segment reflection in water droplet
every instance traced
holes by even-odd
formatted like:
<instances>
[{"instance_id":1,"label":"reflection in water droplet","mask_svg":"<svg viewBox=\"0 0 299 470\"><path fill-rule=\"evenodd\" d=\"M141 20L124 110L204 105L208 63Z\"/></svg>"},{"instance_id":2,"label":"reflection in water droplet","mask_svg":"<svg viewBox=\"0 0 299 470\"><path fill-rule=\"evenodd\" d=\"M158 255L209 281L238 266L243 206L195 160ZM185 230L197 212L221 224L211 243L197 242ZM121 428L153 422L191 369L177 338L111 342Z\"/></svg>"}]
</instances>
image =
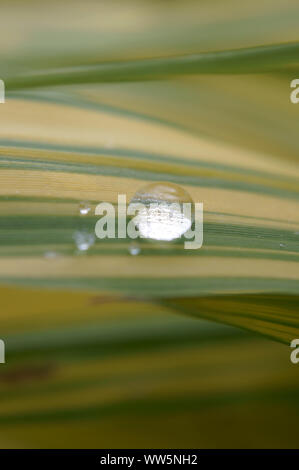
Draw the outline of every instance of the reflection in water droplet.
<instances>
[{"instance_id":1,"label":"reflection in water droplet","mask_svg":"<svg viewBox=\"0 0 299 470\"><path fill-rule=\"evenodd\" d=\"M175 184L166 182L157 182L145 186L136 192L130 202L130 205L135 204L142 203L144 207L138 210L134 218L134 222L139 231L141 237L154 240L169 241L179 238L190 229L192 222L192 215L191 206L193 202L189 194L182 188ZM190 203L190 213L183 213L183 203Z\"/></svg>"},{"instance_id":2,"label":"reflection in water droplet","mask_svg":"<svg viewBox=\"0 0 299 470\"><path fill-rule=\"evenodd\" d=\"M81 215L86 215L90 212L91 208L90 204L88 202L82 201L81 203L80 201L79 207L79 211Z\"/></svg>"},{"instance_id":3,"label":"reflection in water droplet","mask_svg":"<svg viewBox=\"0 0 299 470\"><path fill-rule=\"evenodd\" d=\"M129 247L129 251L131 255L135 256L139 254L141 250L139 244L136 242L131 242L130 246Z\"/></svg>"},{"instance_id":4,"label":"reflection in water droplet","mask_svg":"<svg viewBox=\"0 0 299 470\"><path fill-rule=\"evenodd\" d=\"M86 251L94 244L95 240L95 235L92 233L85 230L80 230L82 231L77 231L73 234L73 238L79 251Z\"/></svg>"}]
</instances>

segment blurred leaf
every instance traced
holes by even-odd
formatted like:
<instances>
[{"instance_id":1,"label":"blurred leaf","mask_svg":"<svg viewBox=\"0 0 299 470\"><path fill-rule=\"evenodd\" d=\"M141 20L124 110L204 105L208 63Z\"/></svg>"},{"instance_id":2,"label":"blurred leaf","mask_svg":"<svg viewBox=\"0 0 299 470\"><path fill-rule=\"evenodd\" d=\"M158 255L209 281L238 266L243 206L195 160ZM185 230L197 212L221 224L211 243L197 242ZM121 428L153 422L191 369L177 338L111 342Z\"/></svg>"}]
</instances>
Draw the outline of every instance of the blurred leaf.
<instances>
[{"instance_id":1,"label":"blurred leaf","mask_svg":"<svg viewBox=\"0 0 299 470\"><path fill-rule=\"evenodd\" d=\"M255 0L247 4L233 1L139 2L53 2L48 5L29 0L25 2L1 2L0 78L6 80L6 104L0 106L0 293L3 306L0 335L7 343L7 364L0 369L0 425L1 447L139 447L205 447L296 446L298 376L285 345L298 335L299 255L298 108L290 103L290 82L298 73L298 2ZM129 239L99 240L83 255L77 253L73 238L77 229L95 230L94 207L101 201L116 203L118 194L127 194L127 201L144 183L163 180L176 183L186 188L195 202L204 202L204 244L200 250L185 250L182 242L167 244L143 243L140 256L129 255ZM93 210L83 219L79 215L78 204L88 200Z\"/></svg>"}]
</instances>

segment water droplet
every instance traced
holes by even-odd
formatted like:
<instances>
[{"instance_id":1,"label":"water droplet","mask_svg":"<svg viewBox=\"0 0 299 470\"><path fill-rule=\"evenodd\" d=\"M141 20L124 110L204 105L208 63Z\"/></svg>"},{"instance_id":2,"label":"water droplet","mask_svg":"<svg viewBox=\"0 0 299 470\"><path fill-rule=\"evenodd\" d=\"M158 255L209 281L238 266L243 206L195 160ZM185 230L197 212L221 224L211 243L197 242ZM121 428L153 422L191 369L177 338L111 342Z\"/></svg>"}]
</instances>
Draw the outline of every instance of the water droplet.
<instances>
[{"instance_id":1,"label":"water droplet","mask_svg":"<svg viewBox=\"0 0 299 470\"><path fill-rule=\"evenodd\" d=\"M90 202L82 201L81 201L79 205L79 209L80 215L86 215L90 212L91 208L90 204L88 203Z\"/></svg>"},{"instance_id":2,"label":"water droplet","mask_svg":"<svg viewBox=\"0 0 299 470\"><path fill-rule=\"evenodd\" d=\"M131 242L130 246L129 247L129 251L131 255L135 256L139 254L140 254L141 249L138 243L136 242Z\"/></svg>"},{"instance_id":3,"label":"water droplet","mask_svg":"<svg viewBox=\"0 0 299 470\"><path fill-rule=\"evenodd\" d=\"M190 229L192 222L192 214L191 207L193 207L193 202L189 194L182 188L176 184L165 182L157 182L149 184L138 190L130 201L130 205L135 204L142 203L143 207L137 211L134 220L135 225L138 229L141 237L154 240L169 241L179 238ZM190 203L190 213L183 212L183 203Z\"/></svg>"},{"instance_id":4,"label":"water droplet","mask_svg":"<svg viewBox=\"0 0 299 470\"><path fill-rule=\"evenodd\" d=\"M94 244L95 240L95 235L92 233L85 230L80 230L82 231L77 231L73 234L73 238L79 251L86 251Z\"/></svg>"},{"instance_id":5,"label":"water droplet","mask_svg":"<svg viewBox=\"0 0 299 470\"><path fill-rule=\"evenodd\" d=\"M115 147L115 142L111 139L107 139L109 140L105 141L104 146L109 149L113 149L111 148Z\"/></svg>"},{"instance_id":6,"label":"water droplet","mask_svg":"<svg viewBox=\"0 0 299 470\"><path fill-rule=\"evenodd\" d=\"M279 244L280 248L285 248L285 244L281 243L280 242L280 246Z\"/></svg>"},{"instance_id":7,"label":"water droplet","mask_svg":"<svg viewBox=\"0 0 299 470\"><path fill-rule=\"evenodd\" d=\"M58 257L58 253L54 251L48 251L44 253L44 257L49 259L53 259Z\"/></svg>"}]
</instances>

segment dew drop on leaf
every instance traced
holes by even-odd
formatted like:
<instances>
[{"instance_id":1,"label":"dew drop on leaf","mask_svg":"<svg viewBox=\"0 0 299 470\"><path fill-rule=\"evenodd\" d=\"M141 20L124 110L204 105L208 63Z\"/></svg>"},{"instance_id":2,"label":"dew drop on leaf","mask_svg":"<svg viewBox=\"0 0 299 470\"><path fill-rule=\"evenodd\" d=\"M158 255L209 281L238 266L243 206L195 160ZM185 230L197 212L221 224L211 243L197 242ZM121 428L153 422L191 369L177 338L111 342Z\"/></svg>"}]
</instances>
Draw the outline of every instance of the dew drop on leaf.
<instances>
[{"instance_id":1,"label":"dew drop on leaf","mask_svg":"<svg viewBox=\"0 0 299 470\"><path fill-rule=\"evenodd\" d=\"M140 254L141 250L141 249L138 243L136 242L131 242L129 246L129 251L131 255L135 256Z\"/></svg>"},{"instance_id":2,"label":"dew drop on leaf","mask_svg":"<svg viewBox=\"0 0 299 470\"><path fill-rule=\"evenodd\" d=\"M191 207L194 205L192 199L186 190L175 184L167 182L156 182L147 185L138 190L131 199L129 207L136 204L136 209L140 203L144 206L135 213L134 222L139 231L141 238L165 241L170 241L179 238L190 229L192 222L192 214ZM190 203L190 213L186 215L183 211L183 203Z\"/></svg>"},{"instance_id":3,"label":"dew drop on leaf","mask_svg":"<svg viewBox=\"0 0 299 470\"><path fill-rule=\"evenodd\" d=\"M58 257L58 253L54 251L48 251L44 253L44 257L48 259L53 259Z\"/></svg>"},{"instance_id":4,"label":"dew drop on leaf","mask_svg":"<svg viewBox=\"0 0 299 470\"><path fill-rule=\"evenodd\" d=\"M81 252L86 251L94 244L95 240L95 235L92 233L85 230L80 230L82 231L77 231L73 234L73 238L77 247L77 249Z\"/></svg>"},{"instance_id":5,"label":"dew drop on leaf","mask_svg":"<svg viewBox=\"0 0 299 470\"><path fill-rule=\"evenodd\" d=\"M79 204L79 209L80 215L86 215L90 212L91 208L90 204L88 203L90 202L82 201Z\"/></svg>"}]
</instances>

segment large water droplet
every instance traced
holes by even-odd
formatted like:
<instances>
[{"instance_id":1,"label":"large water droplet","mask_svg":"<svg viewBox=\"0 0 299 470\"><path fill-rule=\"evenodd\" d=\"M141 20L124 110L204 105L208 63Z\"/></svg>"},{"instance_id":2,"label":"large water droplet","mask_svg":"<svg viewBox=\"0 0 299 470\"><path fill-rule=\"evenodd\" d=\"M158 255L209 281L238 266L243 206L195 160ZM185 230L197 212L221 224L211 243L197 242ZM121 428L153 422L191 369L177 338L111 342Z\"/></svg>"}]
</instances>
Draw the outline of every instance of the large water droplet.
<instances>
[{"instance_id":1,"label":"large water droplet","mask_svg":"<svg viewBox=\"0 0 299 470\"><path fill-rule=\"evenodd\" d=\"M179 238L190 229L192 222L192 213L191 209L193 202L189 194L182 188L176 184L165 182L158 182L149 184L138 190L130 201L130 205L135 204L142 203L143 207L137 211L134 220L135 225L138 229L141 237L154 240L169 241ZM183 210L183 203L190 203L190 212L186 214Z\"/></svg>"},{"instance_id":2,"label":"large water droplet","mask_svg":"<svg viewBox=\"0 0 299 470\"><path fill-rule=\"evenodd\" d=\"M95 240L95 235L92 233L85 230L80 230L82 231L77 231L73 234L73 238L76 244L78 250L82 252L82 251L86 251L94 244Z\"/></svg>"}]
</instances>

